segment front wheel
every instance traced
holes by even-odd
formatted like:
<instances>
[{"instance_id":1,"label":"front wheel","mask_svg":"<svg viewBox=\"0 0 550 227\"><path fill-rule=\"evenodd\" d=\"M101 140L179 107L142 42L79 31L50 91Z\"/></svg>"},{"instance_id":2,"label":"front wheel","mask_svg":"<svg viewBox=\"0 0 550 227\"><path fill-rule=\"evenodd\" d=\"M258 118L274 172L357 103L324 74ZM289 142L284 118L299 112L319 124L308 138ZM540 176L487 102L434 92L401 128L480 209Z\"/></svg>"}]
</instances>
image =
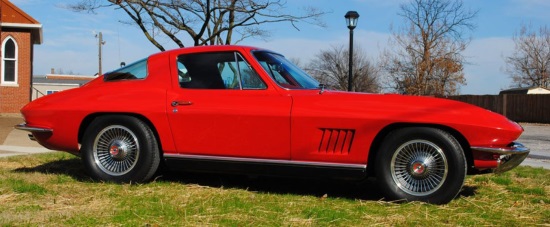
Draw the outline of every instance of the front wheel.
<instances>
[{"instance_id":1,"label":"front wheel","mask_svg":"<svg viewBox=\"0 0 550 227\"><path fill-rule=\"evenodd\" d=\"M109 115L96 118L85 132L82 142L82 146L81 150L83 163L86 170L92 177L97 180L121 183L130 182L143 182L149 180L154 174L158 168L160 161L160 157L158 145L154 134L147 124L137 118L129 116Z\"/></svg>"},{"instance_id":2,"label":"front wheel","mask_svg":"<svg viewBox=\"0 0 550 227\"><path fill-rule=\"evenodd\" d=\"M462 147L452 135L442 130L428 127L412 127L399 129L386 136L376 158L376 175L380 188L390 200L420 201L437 204L448 203L458 194L462 187L466 174L466 161Z\"/></svg>"}]
</instances>

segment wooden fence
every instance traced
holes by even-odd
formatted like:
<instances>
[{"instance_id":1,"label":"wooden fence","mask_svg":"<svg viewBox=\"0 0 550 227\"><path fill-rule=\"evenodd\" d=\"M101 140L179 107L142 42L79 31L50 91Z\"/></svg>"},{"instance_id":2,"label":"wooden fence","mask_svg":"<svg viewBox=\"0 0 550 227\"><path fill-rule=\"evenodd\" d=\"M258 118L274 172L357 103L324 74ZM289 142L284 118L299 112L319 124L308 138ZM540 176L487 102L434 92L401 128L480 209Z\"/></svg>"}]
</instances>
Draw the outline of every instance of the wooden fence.
<instances>
[{"instance_id":1,"label":"wooden fence","mask_svg":"<svg viewBox=\"0 0 550 227\"><path fill-rule=\"evenodd\" d=\"M445 98L461 101L472 104L501 114L512 120L519 122L544 123L550 123L550 95L548 94L541 95L529 94L508 94L506 95L470 95L450 96Z\"/></svg>"}]
</instances>

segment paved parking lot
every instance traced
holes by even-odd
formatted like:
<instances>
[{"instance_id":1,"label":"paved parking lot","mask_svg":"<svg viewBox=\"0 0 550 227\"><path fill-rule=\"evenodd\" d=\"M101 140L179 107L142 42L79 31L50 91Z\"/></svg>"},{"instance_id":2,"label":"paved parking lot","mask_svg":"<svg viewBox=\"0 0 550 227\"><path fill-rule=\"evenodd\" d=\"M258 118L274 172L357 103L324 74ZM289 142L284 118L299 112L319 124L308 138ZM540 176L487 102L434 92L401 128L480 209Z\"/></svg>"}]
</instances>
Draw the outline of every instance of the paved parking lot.
<instances>
[{"instance_id":1,"label":"paved parking lot","mask_svg":"<svg viewBox=\"0 0 550 227\"><path fill-rule=\"evenodd\" d=\"M522 135L517 141L523 144L531 149L530 156L521 164L538 167L543 167L550 170L550 125L524 124L521 125L525 128L525 132Z\"/></svg>"}]
</instances>

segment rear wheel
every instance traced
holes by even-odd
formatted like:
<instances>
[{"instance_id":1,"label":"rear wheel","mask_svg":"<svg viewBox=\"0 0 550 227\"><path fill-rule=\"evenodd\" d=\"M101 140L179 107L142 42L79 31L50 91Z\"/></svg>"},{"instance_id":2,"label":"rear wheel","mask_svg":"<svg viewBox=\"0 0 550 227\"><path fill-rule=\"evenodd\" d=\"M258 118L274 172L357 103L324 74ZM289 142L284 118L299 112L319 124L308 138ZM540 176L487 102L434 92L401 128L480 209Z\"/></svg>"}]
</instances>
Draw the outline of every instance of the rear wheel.
<instances>
[{"instance_id":1,"label":"rear wheel","mask_svg":"<svg viewBox=\"0 0 550 227\"><path fill-rule=\"evenodd\" d=\"M142 121L134 117L114 115L108 115L96 118L85 132L83 139L81 151L83 163L86 170L94 179L98 180L114 182L143 182L149 180L157 170L160 162L160 158L158 144L152 130Z\"/></svg>"},{"instance_id":2,"label":"rear wheel","mask_svg":"<svg viewBox=\"0 0 550 227\"><path fill-rule=\"evenodd\" d=\"M442 130L428 127L410 127L396 130L386 136L376 158L376 175L380 188L390 200L420 201L438 204L448 203L456 196L462 187L466 174L466 160L461 146L452 135Z\"/></svg>"}]
</instances>

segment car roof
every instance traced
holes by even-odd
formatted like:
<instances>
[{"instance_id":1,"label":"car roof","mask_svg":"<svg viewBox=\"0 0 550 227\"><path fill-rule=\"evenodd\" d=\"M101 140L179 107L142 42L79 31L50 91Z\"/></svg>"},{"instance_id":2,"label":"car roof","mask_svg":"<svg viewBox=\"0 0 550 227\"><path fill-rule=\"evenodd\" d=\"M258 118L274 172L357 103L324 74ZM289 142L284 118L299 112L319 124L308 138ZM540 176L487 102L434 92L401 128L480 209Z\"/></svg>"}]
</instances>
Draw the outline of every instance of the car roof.
<instances>
[{"instance_id":1,"label":"car roof","mask_svg":"<svg viewBox=\"0 0 550 227\"><path fill-rule=\"evenodd\" d=\"M170 54L174 52L180 52L184 51L195 52L202 52L223 51L240 50L244 51L261 50L270 51L268 50L256 47L249 46L235 45L211 45L209 46L198 46L179 48L166 51L157 53L150 56L157 55L161 55Z\"/></svg>"}]
</instances>

